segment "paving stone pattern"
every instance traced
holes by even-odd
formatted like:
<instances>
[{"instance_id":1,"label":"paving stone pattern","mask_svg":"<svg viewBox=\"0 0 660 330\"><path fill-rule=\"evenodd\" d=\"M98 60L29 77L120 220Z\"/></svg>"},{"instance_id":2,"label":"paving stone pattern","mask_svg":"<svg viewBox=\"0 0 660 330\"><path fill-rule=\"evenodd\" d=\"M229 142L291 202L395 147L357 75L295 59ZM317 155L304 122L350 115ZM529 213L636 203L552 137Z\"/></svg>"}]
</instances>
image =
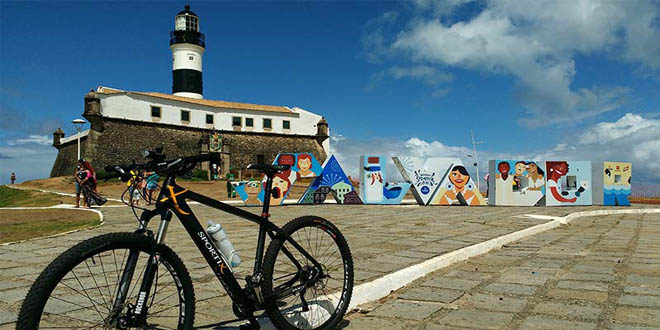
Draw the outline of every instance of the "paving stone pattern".
<instances>
[{"instance_id":1,"label":"paving stone pattern","mask_svg":"<svg viewBox=\"0 0 660 330\"><path fill-rule=\"evenodd\" d=\"M655 214L639 215L616 215L583 218L566 225L508 245L503 248L432 273L395 292L378 302L367 304L347 316L348 324L347 329L374 329L388 323L408 329L635 329L643 330L660 329L660 215Z\"/></svg>"},{"instance_id":2,"label":"paving stone pattern","mask_svg":"<svg viewBox=\"0 0 660 330\"><path fill-rule=\"evenodd\" d=\"M575 211L599 209L596 207L560 208L539 207L531 208L382 206L355 206L326 205L322 206L287 206L272 209L273 221L280 225L295 217L311 214L325 217L337 225L347 238L354 258L356 285L454 250L548 221L544 219L520 218L514 216L522 214L538 214L562 216ZM0 327L10 327L31 284L50 261L68 248L87 238L109 232L134 231L137 224L129 208L101 208L105 216L106 224L96 229L82 231L54 238L42 239L0 247ZM183 260L193 279L197 301L196 308L196 324L205 324L233 318L229 299L181 225L175 220L170 227L166 241ZM250 222L198 204L192 208L205 227L207 219L222 223L229 236L242 258L243 264L237 268L238 278L242 281L252 268L256 246L257 226ZM447 301L455 299L455 292L445 290L443 281L437 281L437 285L431 285L438 293L437 298ZM463 278L463 282L455 281L455 289L468 290L482 279L459 276ZM149 226L156 231L157 220ZM509 256L505 256L498 264L504 264ZM647 258L654 256L645 254L636 257ZM639 265L644 265L645 259L638 259ZM253 212L259 212L258 208L248 208Z\"/></svg>"}]
</instances>

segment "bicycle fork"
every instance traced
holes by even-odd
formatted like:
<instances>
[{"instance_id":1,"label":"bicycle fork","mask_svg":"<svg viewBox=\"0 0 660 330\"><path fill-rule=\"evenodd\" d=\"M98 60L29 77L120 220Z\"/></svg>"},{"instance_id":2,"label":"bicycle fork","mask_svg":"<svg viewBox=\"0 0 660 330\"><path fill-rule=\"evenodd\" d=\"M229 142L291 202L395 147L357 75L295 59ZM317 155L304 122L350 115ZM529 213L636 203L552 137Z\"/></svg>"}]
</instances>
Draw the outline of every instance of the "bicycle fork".
<instances>
[{"instance_id":1,"label":"bicycle fork","mask_svg":"<svg viewBox=\"0 0 660 330\"><path fill-rule=\"evenodd\" d=\"M111 320L116 321L119 328L124 328L145 325L148 307L147 302L152 285L157 272L159 261L159 257L155 250L155 246L164 242L166 232L170 221L172 217L172 213L169 210L161 214L161 220L156 239L156 244L151 251L145 268L136 303L128 312L125 318L120 315L125 306L129 288L132 281L139 257L140 250L130 250L128 258L120 280L115 298L111 315ZM146 226L141 225L139 230L144 230Z\"/></svg>"}]
</instances>

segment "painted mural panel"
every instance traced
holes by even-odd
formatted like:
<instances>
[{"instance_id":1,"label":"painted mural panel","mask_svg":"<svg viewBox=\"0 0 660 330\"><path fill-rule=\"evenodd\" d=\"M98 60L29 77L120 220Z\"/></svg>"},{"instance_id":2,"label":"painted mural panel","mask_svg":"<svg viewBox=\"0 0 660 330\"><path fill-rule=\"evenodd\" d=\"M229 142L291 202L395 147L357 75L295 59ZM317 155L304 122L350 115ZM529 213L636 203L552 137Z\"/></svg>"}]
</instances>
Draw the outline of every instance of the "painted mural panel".
<instances>
[{"instance_id":1,"label":"painted mural panel","mask_svg":"<svg viewBox=\"0 0 660 330\"><path fill-rule=\"evenodd\" d=\"M591 161L546 161L546 204L548 206L592 205L592 192Z\"/></svg>"},{"instance_id":2,"label":"painted mural panel","mask_svg":"<svg viewBox=\"0 0 660 330\"><path fill-rule=\"evenodd\" d=\"M439 188L429 205L461 205L465 206L480 205L487 205L475 182L471 177L467 169L461 161L457 158L453 158L447 175L442 180Z\"/></svg>"},{"instance_id":3,"label":"painted mural panel","mask_svg":"<svg viewBox=\"0 0 660 330\"><path fill-rule=\"evenodd\" d=\"M501 160L490 160L489 165L489 205L516 206L525 206L544 205L545 189L545 180L544 163L535 161Z\"/></svg>"},{"instance_id":4,"label":"painted mural panel","mask_svg":"<svg viewBox=\"0 0 660 330\"><path fill-rule=\"evenodd\" d=\"M363 204L355 189L342 167L333 154L326 161L321 172L310 185L298 202L300 204L320 204L324 203L328 195L332 195L335 200L338 204Z\"/></svg>"},{"instance_id":5,"label":"painted mural panel","mask_svg":"<svg viewBox=\"0 0 660 330\"><path fill-rule=\"evenodd\" d=\"M364 155L360 157L360 196L364 204L400 204L402 200L412 185L407 182L387 182L386 167L386 162L387 158L383 156L373 155Z\"/></svg>"},{"instance_id":6,"label":"painted mural panel","mask_svg":"<svg viewBox=\"0 0 660 330\"><path fill-rule=\"evenodd\" d=\"M456 158L430 158L426 159L415 157L392 157L394 162L404 179L411 183L413 188L413 193L419 205L427 205L435 194L441 182L448 172L452 163L456 161L461 161Z\"/></svg>"},{"instance_id":7,"label":"painted mural panel","mask_svg":"<svg viewBox=\"0 0 660 330\"><path fill-rule=\"evenodd\" d=\"M279 153L272 164L287 164L291 166L289 170L276 174L273 178L273 182L272 186L273 194L270 200L270 205L281 205L286 198L296 180L302 177L317 177L321 172L323 168L313 155L309 153ZM247 206L255 206L263 204L265 191L263 187L266 181L265 175L257 185L254 180L235 189Z\"/></svg>"},{"instance_id":8,"label":"painted mural panel","mask_svg":"<svg viewBox=\"0 0 660 330\"><path fill-rule=\"evenodd\" d=\"M603 205L622 206L629 206L630 202L628 198L631 191L631 179L632 163L618 162L613 162L605 161L603 167Z\"/></svg>"}]
</instances>

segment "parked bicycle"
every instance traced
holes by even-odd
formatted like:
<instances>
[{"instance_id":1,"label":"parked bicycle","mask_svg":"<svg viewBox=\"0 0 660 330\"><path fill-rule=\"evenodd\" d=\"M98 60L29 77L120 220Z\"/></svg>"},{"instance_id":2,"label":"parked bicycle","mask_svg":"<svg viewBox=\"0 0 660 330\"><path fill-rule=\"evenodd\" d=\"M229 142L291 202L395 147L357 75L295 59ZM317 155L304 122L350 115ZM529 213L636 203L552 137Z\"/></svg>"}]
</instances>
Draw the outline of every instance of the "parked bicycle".
<instances>
[{"instance_id":1,"label":"parked bicycle","mask_svg":"<svg viewBox=\"0 0 660 330\"><path fill-rule=\"evenodd\" d=\"M111 233L87 239L67 250L50 263L35 281L22 305L17 322L17 329L55 328L154 329L191 329L194 323L195 311L195 297L192 280L181 259L164 242L173 213L178 218L231 299L233 312L239 320L249 321L241 327L257 329L256 311L264 310L277 329L334 329L343 318L350 302L353 286L353 262L349 247L342 233L328 220L315 216L304 216L292 220L280 228L269 220L269 199L278 191L271 189L273 176L288 169L289 165L248 165L249 169L261 171L266 176L262 214L258 215L185 189L176 183L176 177L192 170L198 162L219 162L219 154L206 154L167 161L160 151L146 152L148 163L105 167L107 172L115 172L126 183L139 170L154 171L165 177L154 209L144 209L139 218L131 205L140 225L134 233ZM259 229L252 275L247 276L245 287L240 285L230 264L189 207L189 199L256 223ZM160 215L160 222L155 233L148 228L149 220ZM265 250L266 234L272 240ZM214 327L228 322L219 322L205 327Z\"/></svg>"}]
</instances>

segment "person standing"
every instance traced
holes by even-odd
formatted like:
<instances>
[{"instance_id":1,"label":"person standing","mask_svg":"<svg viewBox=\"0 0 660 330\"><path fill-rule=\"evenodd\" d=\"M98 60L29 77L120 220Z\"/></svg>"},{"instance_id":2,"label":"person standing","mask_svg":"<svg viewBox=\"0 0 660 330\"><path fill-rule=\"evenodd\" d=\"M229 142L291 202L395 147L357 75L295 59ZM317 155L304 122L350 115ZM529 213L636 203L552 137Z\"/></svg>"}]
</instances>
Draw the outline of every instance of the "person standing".
<instances>
[{"instance_id":1,"label":"person standing","mask_svg":"<svg viewBox=\"0 0 660 330\"><path fill-rule=\"evenodd\" d=\"M483 178L486 183L486 196L484 197L488 197L489 191L489 177L490 177L489 173L485 173L487 174Z\"/></svg>"},{"instance_id":2,"label":"person standing","mask_svg":"<svg viewBox=\"0 0 660 330\"><path fill-rule=\"evenodd\" d=\"M80 180L79 183L81 192L83 195L87 208L90 208L93 203L99 206L103 205L107 200L99 195L96 190L96 184L97 186L96 177L93 168L89 162L81 159L79 162L81 169L81 175L77 176Z\"/></svg>"},{"instance_id":3,"label":"person standing","mask_svg":"<svg viewBox=\"0 0 660 330\"><path fill-rule=\"evenodd\" d=\"M158 197L157 196L153 196L153 194L156 190L158 187L159 175L155 172L148 172L144 174L147 176L146 181L145 194L145 198L149 206L152 202L154 197Z\"/></svg>"},{"instance_id":4,"label":"person standing","mask_svg":"<svg viewBox=\"0 0 660 330\"><path fill-rule=\"evenodd\" d=\"M86 177L86 173L82 167L82 166L78 165L74 173L74 178L76 197L76 208L80 207L81 185L81 181ZM87 206L86 199L83 199L83 206Z\"/></svg>"},{"instance_id":5,"label":"person standing","mask_svg":"<svg viewBox=\"0 0 660 330\"><path fill-rule=\"evenodd\" d=\"M14 172L12 172L10 177L10 181L13 186L14 182L15 184L16 176Z\"/></svg>"}]
</instances>

